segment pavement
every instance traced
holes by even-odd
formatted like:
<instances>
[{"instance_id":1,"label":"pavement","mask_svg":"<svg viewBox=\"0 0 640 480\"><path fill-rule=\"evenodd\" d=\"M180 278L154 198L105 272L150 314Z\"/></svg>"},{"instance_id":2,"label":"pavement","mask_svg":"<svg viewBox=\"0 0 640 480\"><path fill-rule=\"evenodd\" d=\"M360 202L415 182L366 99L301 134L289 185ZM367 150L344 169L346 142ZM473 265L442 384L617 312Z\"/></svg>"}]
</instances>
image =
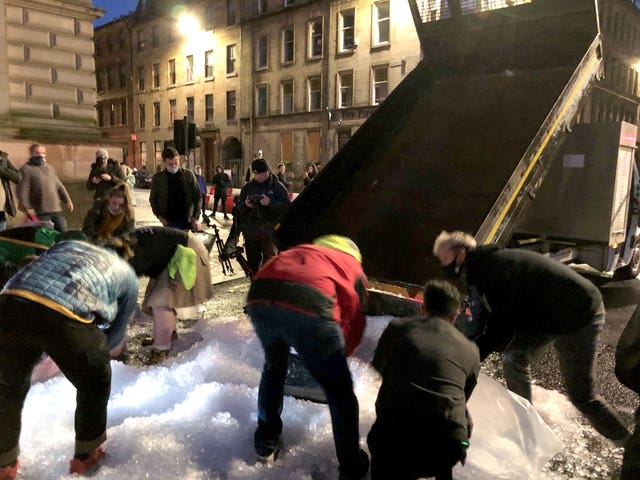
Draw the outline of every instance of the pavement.
<instances>
[{"instance_id":1,"label":"pavement","mask_svg":"<svg viewBox=\"0 0 640 480\"><path fill-rule=\"evenodd\" d=\"M152 226L161 226L161 224L152 212L149 201L149 196L150 190L135 188L134 193L136 204L134 208L137 227ZM222 270L221 264L217 261L217 250L215 246L211 251L211 271L212 283L215 284L244 277L244 273L235 260L232 260L233 274L229 272L225 275ZM218 228L220 236L223 242L227 240L232 223L232 217L229 213L230 220L224 220L222 213L218 212L214 218L210 218ZM203 224L203 231L214 235L214 229ZM212 211L206 210L207 215L211 215Z\"/></svg>"}]
</instances>

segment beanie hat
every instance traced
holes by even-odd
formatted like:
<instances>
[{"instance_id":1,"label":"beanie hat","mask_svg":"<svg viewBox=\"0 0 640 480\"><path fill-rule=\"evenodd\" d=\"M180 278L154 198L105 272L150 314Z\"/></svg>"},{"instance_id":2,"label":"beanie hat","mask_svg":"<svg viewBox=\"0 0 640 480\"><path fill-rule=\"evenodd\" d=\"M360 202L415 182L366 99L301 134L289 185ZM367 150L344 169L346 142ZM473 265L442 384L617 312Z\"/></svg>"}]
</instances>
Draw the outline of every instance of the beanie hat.
<instances>
[{"instance_id":1,"label":"beanie hat","mask_svg":"<svg viewBox=\"0 0 640 480\"><path fill-rule=\"evenodd\" d=\"M109 154L107 150L102 148L101 148L96 151L96 158L99 158L104 157L109 158Z\"/></svg>"},{"instance_id":2,"label":"beanie hat","mask_svg":"<svg viewBox=\"0 0 640 480\"><path fill-rule=\"evenodd\" d=\"M254 160L253 160L251 164L251 168L252 172L257 173L262 173L266 172L270 170L269 166L267 162L264 158L258 158Z\"/></svg>"},{"instance_id":3,"label":"beanie hat","mask_svg":"<svg viewBox=\"0 0 640 480\"><path fill-rule=\"evenodd\" d=\"M332 234L319 237L313 240L312 244L332 248L348 254L354 257L360 263L362 263L362 255L357 245L349 238L344 236L333 234Z\"/></svg>"}]
</instances>

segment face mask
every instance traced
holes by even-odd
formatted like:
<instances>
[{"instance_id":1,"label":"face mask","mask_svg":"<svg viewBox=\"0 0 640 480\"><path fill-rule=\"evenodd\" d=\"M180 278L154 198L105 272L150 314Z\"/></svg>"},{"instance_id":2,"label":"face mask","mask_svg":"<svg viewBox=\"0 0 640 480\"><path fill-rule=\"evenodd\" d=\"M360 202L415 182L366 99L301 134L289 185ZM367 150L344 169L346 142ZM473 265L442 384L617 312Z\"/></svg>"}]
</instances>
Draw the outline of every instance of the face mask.
<instances>
[{"instance_id":1,"label":"face mask","mask_svg":"<svg viewBox=\"0 0 640 480\"><path fill-rule=\"evenodd\" d=\"M43 165L45 161L44 157L40 156L34 156L32 157L31 158L32 162L36 164L37 165Z\"/></svg>"},{"instance_id":2,"label":"face mask","mask_svg":"<svg viewBox=\"0 0 640 480\"><path fill-rule=\"evenodd\" d=\"M460 277L462 270L462 265L457 265L454 259L450 264L447 265L442 267L442 269L445 275L450 278L456 279Z\"/></svg>"},{"instance_id":3,"label":"face mask","mask_svg":"<svg viewBox=\"0 0 640 480\"><path fill-rule=\"evenodd\" d=\"M169 172L169 173L174 174L178 172L180 168L179 166L171 167L168 166L164 168Z\"/></svg>"},{"instance_id":4,"label":"face mask","mask_svg":"<svg viewBox=\"0 0 640 480\"><path fill-rule=\"evenodd\" d=\"M113 210L109 207L107 207L108 211L113 215L116 216L120 214L122 210L118 209Z\"/></svg>"}]
</instances>

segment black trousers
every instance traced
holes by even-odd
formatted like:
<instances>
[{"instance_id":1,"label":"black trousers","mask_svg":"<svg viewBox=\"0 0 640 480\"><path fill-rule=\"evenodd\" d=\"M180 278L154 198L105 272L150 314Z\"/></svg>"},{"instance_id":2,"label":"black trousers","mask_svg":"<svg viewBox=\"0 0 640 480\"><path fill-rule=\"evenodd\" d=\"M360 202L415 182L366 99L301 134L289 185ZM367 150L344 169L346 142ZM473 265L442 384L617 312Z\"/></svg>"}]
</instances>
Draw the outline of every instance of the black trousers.
<instances>
[{"instance_id":1,"label":"black trousers","mask_svg":"<svg viewBox=\"0 0 640 480\"><path fill-rule=\"evenodd\" d=\"M213 212L212 214L215 218L215 214L217 211L218 207L218 203L220 202L224 216L225 215L226 217L227 213L227 205L226 207L227 199L227 195L225 194L219 194L215 193L214 196Z\"/></svg>"},{"instance_id":2,"label":"black trousers","mask_svg":"<svg viewBox=\"0 0 640 480\"><path fill-rule=\"evenodd\" d=\"M383 426L380 422L376 421L367 437L367 441L371 455L371 480L378 480L392 479L397 480L414 480L419 478L435 476L436 480L452 480L452 468L466 457L466 450L458 441L426 428L420 430L422 435L412 435L407 433L411 428L395 428L391 426Z\"/></svg>"},{"instance_id":3,"label":"black trousers","mask_svg":"<svg viewBox=\"0 0 640 480\"><path fill-rule=\"evenodd\" d=\"M31 385L31 373L43 353L47 353L56 363L64 375L77 388L75 419L75 429L76 435L75 454L89 453L106 439L107 405L110 393L111 379L110 357L105 335L93 324L84 324L37 303L8 295L0 297L0 466L14 463L19 454L19 438L21 427L21 414L25 398Z\"/></svg>"}]
</instances>

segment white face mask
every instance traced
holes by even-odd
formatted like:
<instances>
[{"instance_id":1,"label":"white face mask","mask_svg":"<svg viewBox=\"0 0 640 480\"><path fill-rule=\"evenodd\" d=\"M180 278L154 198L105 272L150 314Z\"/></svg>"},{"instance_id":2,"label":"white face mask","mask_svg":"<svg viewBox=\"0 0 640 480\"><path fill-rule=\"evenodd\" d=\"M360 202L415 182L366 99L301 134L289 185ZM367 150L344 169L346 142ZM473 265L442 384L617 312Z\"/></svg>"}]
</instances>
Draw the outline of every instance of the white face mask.
<instances>
[{"instance_id":1,"label":"white face mask","mask_svg":"<svg viewBox=\"0 0 640 480\"><path fill-rule=\"evenodd\" d=\"M174 174L178 172L180 168L179 166L172 167L168 166L165 167L165 168L169 173Z\"/></svg>"}]
</instances>

